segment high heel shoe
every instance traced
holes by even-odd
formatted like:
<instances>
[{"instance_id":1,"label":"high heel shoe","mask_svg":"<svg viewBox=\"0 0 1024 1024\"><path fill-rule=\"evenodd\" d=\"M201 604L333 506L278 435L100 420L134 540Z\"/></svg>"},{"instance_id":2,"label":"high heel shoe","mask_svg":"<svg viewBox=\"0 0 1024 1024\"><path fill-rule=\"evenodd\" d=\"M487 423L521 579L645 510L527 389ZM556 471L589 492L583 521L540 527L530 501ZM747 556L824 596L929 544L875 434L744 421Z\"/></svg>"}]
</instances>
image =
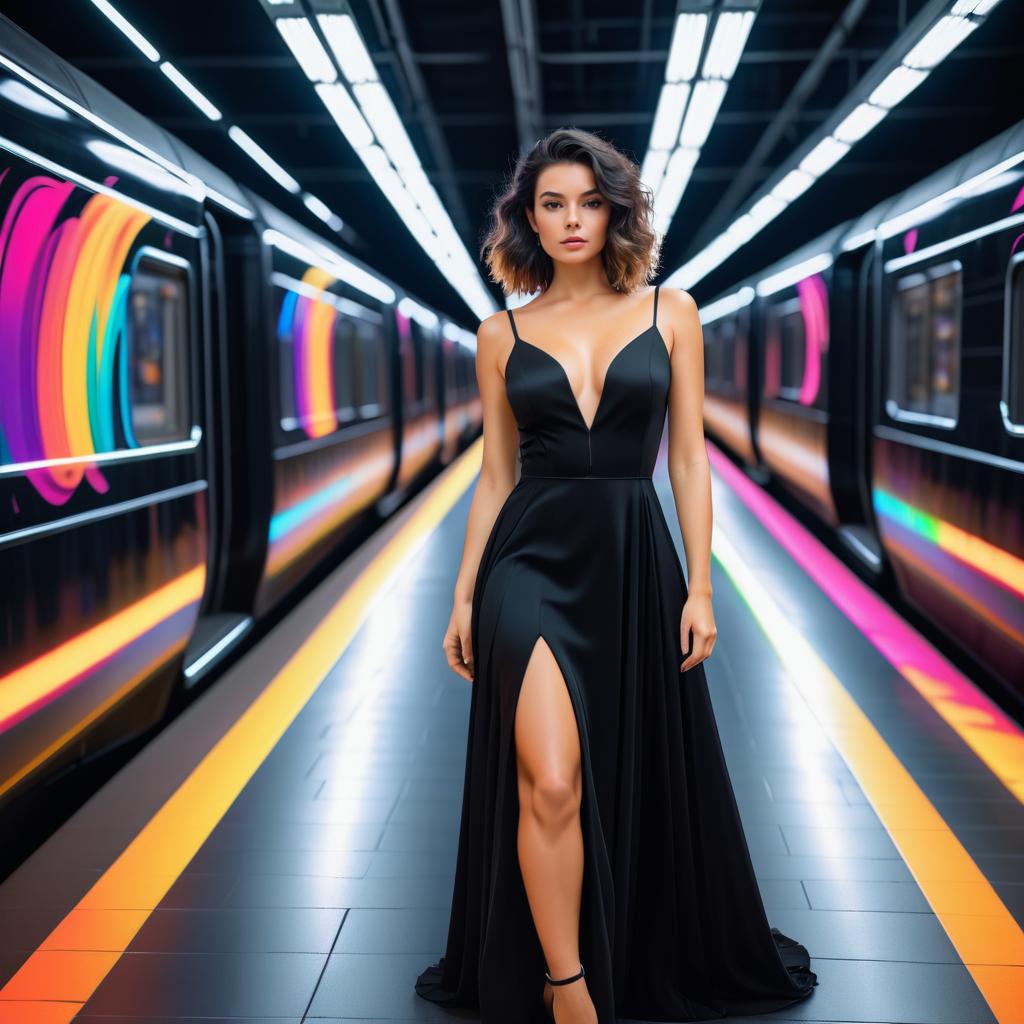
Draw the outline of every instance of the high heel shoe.
<instances>
[{"instance_id":1,"label":"high heel shoe","mask_svg":"<svg viewBox=\"0 0 1024 1024\"><path fill-rule=\"evenodd\" d=\"M583 978L585 973L582 963L577 974L561 979L553 979L547 971L545 971L545 978L548 985L564 985ZM555 1020L554 1009L553 1005L554 995L552 989L547 989L545 993L544 1000L546 1010L549 1017L554 1024ZM550 992L550 1000L547 996L547 992Z\"/></svg>"}]
</instances>

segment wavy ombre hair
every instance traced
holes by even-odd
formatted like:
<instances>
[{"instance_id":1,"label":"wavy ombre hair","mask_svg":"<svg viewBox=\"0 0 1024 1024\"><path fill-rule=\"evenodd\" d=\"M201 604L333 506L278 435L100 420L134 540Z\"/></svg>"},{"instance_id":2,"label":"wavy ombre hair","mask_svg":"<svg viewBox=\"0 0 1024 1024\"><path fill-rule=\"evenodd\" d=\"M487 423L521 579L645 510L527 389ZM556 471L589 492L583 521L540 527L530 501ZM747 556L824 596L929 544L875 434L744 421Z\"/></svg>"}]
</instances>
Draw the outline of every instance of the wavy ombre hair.
<instances>
[{"instance_id":1,"label":"wavy ombre hair","mask_svg":"<svg viewBox=\"0 0 1024 1024\"><path fill-rule=\"evenodd\" d=\"M568 162L580 163L591 167L597 187L611 207L607 236L601 255L610 284L620 292L634 292L654 278L660 261L660 241L653 227L653 192L641 182L639 165L598 135L578 129L559 128L538 141L518 162L504 190L492 206L492 224L485 236L480 251L492 277L507 293L531 294L550 285L554 272L554 261L538 244L525 212L534 206L537 180L543 169L552 164Z\"/></svg>"}]
</instances>

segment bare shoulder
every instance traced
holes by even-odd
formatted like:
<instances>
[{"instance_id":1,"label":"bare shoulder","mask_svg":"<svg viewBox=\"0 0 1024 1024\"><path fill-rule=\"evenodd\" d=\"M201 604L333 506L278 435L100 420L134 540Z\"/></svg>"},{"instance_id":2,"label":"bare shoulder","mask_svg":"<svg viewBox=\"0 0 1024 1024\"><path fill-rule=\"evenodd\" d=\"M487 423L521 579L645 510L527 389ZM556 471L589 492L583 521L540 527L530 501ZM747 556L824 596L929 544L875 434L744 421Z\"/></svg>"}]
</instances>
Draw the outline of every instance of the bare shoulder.
<instances>
[{"instance_id":1,"label":"bare shoulder","mask_svg":"<svg viewBox=\"0 0 1024 1024\"><path fill-rule=\"evenodd\" d=\"M504 309L490 315L480 322L477 332L478 343L484 349L496 354L506 347L512 336L510 323L507 313Z\"/></svg>"},{"instance_id":2,"label":"bare shoulder","mask_svg":"<svg viewBox=\"0 0 1024 1024\"><path fill-rule=\"evenodd\" d=\"M662 286L660 290L660 300L664 308L683 319L697 315L698 311L696 302L688 292L679 288Z\"/></svg>"},{"instance_id":3,"label":"bare shoulder","mask_svg":"<svg viewBox=\"0 0 1024 1024\"><path fill-rule=\"evenodd\" d=\"M508 332L509 322L507 312L503 309L490 315L480 322L477 333L477 338L488 342L499 341Z\"/></svg>"},{"instance_id":4,"label":"bare shoulder","mask_svg":"<svg viewBox=\"0 0 1024 1024\"><path fill-rule=\"evenodd\" d=\"M480 322L477 331L477 358L499 367L503 365L505 356L510 351L513 339L510 322L506 311L503 309L490 315Z\"/></svg>"},{"instance_id":5,"label":"bare shoulder","mask_svg":"<svg viewBox=\"0 0 1024 1024\"><path fill-rule=\"evenodd\" d=\"M673 287L661 287L658 320L670 328L672 339L672 353L690 347L695 343L700 344L701 338L699 312L696 302L688 292L682 289Z\"/></svg>"}]
</instances>

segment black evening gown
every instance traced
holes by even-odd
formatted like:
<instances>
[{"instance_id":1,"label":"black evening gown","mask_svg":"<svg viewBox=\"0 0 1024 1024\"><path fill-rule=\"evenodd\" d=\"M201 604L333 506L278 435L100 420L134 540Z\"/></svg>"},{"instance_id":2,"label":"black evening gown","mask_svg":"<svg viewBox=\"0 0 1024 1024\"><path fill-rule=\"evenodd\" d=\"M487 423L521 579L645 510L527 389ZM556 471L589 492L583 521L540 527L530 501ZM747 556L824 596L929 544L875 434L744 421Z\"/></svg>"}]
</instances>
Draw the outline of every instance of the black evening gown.
<instances>
[{"instance_id":1,"label":"black evening gown","mask_svg":"<svg viewBox=\"0 0 1024 1024\"><path fill-rule=\"evenodd\" d=\"M657 321L658 288L654 288L652 325L618 351L608 368L597 413L588 427L561 362L517 333L505 370L506 391L520 430L521 476L497 516L482 555L472 603L472 645L475 659L462 812L451 914L444 957L420 973L414 990L429 1001L478 1011L483 1024L530 1024L547 1020L542 997L546 963L531 915L517 855L518 798L513 723L520 685L535 643L543 635L559 664L574 708L581 748L583 867L579 954L600 1024L622 1019L689 1021L774 1011L808 997L817 981L805 947L769 926L749 854L701 664L681 673L680 616L687 593L685 579L652 479L666 417L671 364Z\"/></svg>"}]
</instances>

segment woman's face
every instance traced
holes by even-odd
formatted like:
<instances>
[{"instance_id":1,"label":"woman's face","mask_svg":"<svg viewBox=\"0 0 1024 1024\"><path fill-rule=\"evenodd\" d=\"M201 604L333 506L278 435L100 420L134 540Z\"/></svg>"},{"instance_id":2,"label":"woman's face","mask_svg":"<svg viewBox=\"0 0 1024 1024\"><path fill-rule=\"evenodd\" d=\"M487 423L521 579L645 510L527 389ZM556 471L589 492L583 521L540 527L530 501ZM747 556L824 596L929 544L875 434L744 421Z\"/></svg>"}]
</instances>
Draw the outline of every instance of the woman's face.
<instances>
[{"instance_id":1,"label":"woman's face","mask_svg":"<svg viewBox=\"0 0 1024 1024\"><path fill-rule=\"evenodd\" d=\"M536 183L533 209L526 212L532 228L539 233L541 246L553 259L571 262L583 262L597 255L604 247L610 215L610 205L598 190L592 169L583 164L568 162L549 165L539 175ZM583 244L566 244L565 240L574 237L583 238Z\"/></svg>"}]
</instances>

